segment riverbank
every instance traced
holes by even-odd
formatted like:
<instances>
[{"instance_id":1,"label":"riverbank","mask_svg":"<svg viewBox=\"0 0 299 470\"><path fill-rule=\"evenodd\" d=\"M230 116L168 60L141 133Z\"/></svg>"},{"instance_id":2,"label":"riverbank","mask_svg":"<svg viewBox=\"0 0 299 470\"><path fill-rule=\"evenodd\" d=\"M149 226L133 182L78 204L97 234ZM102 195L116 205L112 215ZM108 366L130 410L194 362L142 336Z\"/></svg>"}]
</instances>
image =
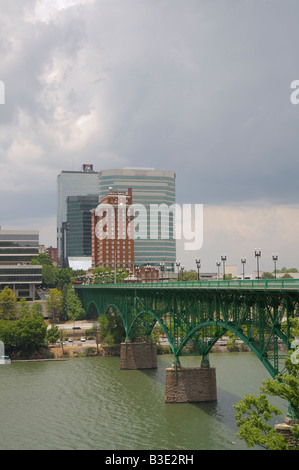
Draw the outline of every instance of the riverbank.
<instances>
[{"instance_id":1,"label":"riverbank","mask_svg":"<svg viewBox=\"0 0 299 470\"><path fill-rule=\"evenodd\" d=\"M53 361L64 360L81 357L105 356L107 357L120 356L120 345L116 345L112 347L97 345L94 340L94 344L76 343L78 344L67 343L62 345L54 345L34 353L29 358L21 357L11 357L12 362L22 362ZM224 340L214 345L209 354L218 353L252 352L251 351L250 347L241 341L236 341L233 345L227 344ZM157 347L157 355L163 355L172 354L171 347L167 344L159 344ZM285 350L282 344L279 349Z\"/></svg>"}]
</instances>

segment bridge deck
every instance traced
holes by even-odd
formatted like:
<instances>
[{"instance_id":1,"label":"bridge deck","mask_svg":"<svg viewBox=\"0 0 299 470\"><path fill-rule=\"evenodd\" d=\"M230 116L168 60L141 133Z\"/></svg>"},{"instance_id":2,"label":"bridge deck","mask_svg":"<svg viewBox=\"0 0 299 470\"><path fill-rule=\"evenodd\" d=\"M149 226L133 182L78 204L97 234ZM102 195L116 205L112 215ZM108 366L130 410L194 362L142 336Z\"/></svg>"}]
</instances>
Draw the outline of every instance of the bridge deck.
<instances>
[{"instance_id":1,"label":"bridge deck","mask_svg":"<svg viewBox=\"0 0 299 470\"><path fill-rule=\"evenodd\" d=\"M84 288L95 289L103 288L114 289L155 289L188 290L192 289L197 290L197 289L214 290L235 290L242 291L240 290L253 291L286 291L299 292L299 279L262 279L258 280L233 280L225 281L221 280L217 281L191 281L169 282L142 283L98 284L76 286L76 289Z\"/></svg>"}]
</instances>

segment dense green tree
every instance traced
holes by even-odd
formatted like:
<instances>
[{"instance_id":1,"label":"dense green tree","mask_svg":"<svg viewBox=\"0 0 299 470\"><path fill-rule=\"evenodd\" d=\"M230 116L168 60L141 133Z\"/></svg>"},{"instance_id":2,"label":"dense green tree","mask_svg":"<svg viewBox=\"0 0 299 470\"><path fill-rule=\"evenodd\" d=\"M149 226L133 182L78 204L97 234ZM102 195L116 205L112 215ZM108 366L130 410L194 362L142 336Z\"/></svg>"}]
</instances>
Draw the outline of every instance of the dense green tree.
<instances>
[{"instance_id":1,"label":"dense green tree","mask_svg":"<svg viewBox=\"0 0 299 470\"><path fill-rule=\"evenodd\" d=\"M31 309L29 313L25 313L21 314L19 319L16 321L15 330L15 341L17 345L21 350L26 351L30 353L46 345L45 340L46 338L47 326L44 321L42 314Z\"/></svg>"},{"instance_id":2,"label":"dense green tree","mask_svg":"<svg viewBox=\"0 0 299 470\"><path fill-rule=\"evenodd\" d=\"M52 260L51 259L47 254L41 253L39 255L31 260L31 264L34 265L47 265L52 266L53 264Z\"/></svg>"},{"instance_id":3,"label":"dense green tree","mask_svg":"<svg viewBox=\"0 0 299 470\"><path fill-rule=\"evenodd\" d=\"M57 325L52 325L51 328L49 328L47 329L46 338L50 343L54 343L60 338L61 334L61 333Z\"/></svg>"},{"instance_id":4,"label":"dense green tree","mask_svg":"<svg viewBox=\"0 0 299 470\"><path fill-rule=\"evenodd\" d=\"M57 269L56 276L56 287L61 291L62 291L64 286L67 285L71 285L72 283L72 270L69 268L66 268L62 269Z\"/></svg>"},{"instance_id":5,"label":"dense green tree","mask_svg":"<svg viewBox=\"0 0 299 470\"><path fill-rule=\"evenodd\" d=\"M299 417L299 347L294 351L290 351L285 361L285 365L288 372L284 374L280 374L274 379L268 379L264 381L258 397L251 395L245 395L243 399L235 407L237 412L236 416L236 420L239 430L238 435L240 439L244 439L248 447L259 445L271 450L288 450L293 449L281 435L277 434L274 428L269 423L274 417L283 414L282 411L270 404L267 395L279 397L287 401L290 405L290 409L294 417ZM299 336L299 318L293 321L292 334L294 338ZM295 439L299 439L299 424L294 424L292 430Z\"/></svg>"},{"instance_id":6,"label":"dense green tree","mask_svg":"<svg viewBox=\"0 0 299 470\"><path fill-rule=\"evenodd\" d=\"M46 265L42 265L42 283L46 286L51 287L55 287L57 282L57 278L58 268L55 268L57 267L51 265L45 264Z\"/></svg>"},{"instance_id":7,"label":"dense green tree","mask_svg":"<svg viewBox=\"0 0 299 470\"><path fill-rule=\"evenodd\" d=\"M6 351L12 352L11 351L16 350L22 353L29 354L43 346L46 346L46 338L47 326L44 321L42 313L42 306L39 304L34 304L30 307L29 303L24 298L18 303L17 314L12 318L0 320L0 340L4 343Z\"/></svg>"},{"instance_id":8,"label":"dense green tree","mask_svg":"<svg viewBox=\"0 0 299 470\"><path fill-rule=\"evenodd\" d=\"M12 320L16 319L17 310L16 308L17 304L17 300L15 295L13 291L9 288L6 286L0 294L0 319L8 320Z\"/></svg>"},{"instance_id":9,"label":"dense green tree","mask_svg":"<svg viewBox=\"0 0 299 470\"><path fill-rule=\"evenodd\" d=\"M120 316L108 313L110 314L102 315L99 318L99 323L100 327L99 334L99 339L102 344L110 346L113 346L120 343L124 341L125 337L125 331L122 320L121 320Z\"/></svg>"},{"instance_id":10,"label":"dense green tree","mask_svg":"<svg viewBox=\"0 0 299 470\"><path fill-rule=\"evenodd\" d=\"M13 348L15 344L16 332L16 321L0 320L0 340L4 343L6 352L7 351L11 351Z\"/></svg>"},{"instance_id":11,"label":"dense green tree","mask_svg":"<svg viewBox=\"0 0 299 470\"><path fill-rule=\"evenodd\" d=\"M82 306L81 302L73 288L73 286L69 284L64 286L62 293L63 313L66 318L65 319L77 320L81 320L85 318L85 311Z\"/></svg>"},{"instance_id":12,"label":"dense green tree","mask_svg":"<svg viewBox=\"0 0 299 470\"><path fill-rule=\"evenodd\" d=\"M61 317L63 307L62 294L58 289L51 289L47 298L47 310L49 317L52 321L56 321L60 320L60 315Z\"/></svg>"}]
</instances>

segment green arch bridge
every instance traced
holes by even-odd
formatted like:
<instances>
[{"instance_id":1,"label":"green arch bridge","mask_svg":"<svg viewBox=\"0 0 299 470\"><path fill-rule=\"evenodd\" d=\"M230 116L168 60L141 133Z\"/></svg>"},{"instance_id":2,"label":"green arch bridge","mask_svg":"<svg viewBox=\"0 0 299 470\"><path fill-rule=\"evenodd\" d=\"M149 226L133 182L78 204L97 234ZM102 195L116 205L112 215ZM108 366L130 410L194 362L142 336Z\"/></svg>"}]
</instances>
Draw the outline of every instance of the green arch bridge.
<instances>
[{"instance_id":1,"label":"green arch bridge","mask_svg":"<svg viewBox=\"0 0 299 470\"><path fill-rule=\"evenodd\" d=\"M141 333L149 339L155 325L159 323L169 342L174 358L173 364L180 367L180 356L184 355L187 347L194 353L203 356L202 364L208 363L208 354L216 342L229 331L233 333L249 347L263 364L273 378L280 372L284 372L284 360L286 353L290 348L290 320L299 314L299 280L291 279L277 279L273 280L247 280L178 282L86 285L74 286L87 312L94 307L100 315L110 312L121 317L126 333L126 342L133 342Z\"/></svg>"}]
</instances>

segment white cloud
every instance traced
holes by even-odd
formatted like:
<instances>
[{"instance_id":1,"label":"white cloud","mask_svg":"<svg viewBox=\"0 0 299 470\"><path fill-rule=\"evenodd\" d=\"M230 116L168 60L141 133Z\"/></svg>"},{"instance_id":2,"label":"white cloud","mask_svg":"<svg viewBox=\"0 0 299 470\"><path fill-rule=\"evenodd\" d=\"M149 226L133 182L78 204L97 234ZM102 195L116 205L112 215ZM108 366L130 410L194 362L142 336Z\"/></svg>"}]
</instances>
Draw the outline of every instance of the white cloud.
<instances>
[{"instance_id":1,"label":"white cloud","mask_svg":"<svg viewBox=\"0 0 299 470\"><path fill-rule=\"evenodd\" d=\"M42 22L47 23L54 20L59 12L70 8L75 6L79 6L92 5L94 2L94 0L37 0L34 9L33 13L28 14L27 21L30 21L34 23L38 21Z\"/></svg>"}]
</instances>

